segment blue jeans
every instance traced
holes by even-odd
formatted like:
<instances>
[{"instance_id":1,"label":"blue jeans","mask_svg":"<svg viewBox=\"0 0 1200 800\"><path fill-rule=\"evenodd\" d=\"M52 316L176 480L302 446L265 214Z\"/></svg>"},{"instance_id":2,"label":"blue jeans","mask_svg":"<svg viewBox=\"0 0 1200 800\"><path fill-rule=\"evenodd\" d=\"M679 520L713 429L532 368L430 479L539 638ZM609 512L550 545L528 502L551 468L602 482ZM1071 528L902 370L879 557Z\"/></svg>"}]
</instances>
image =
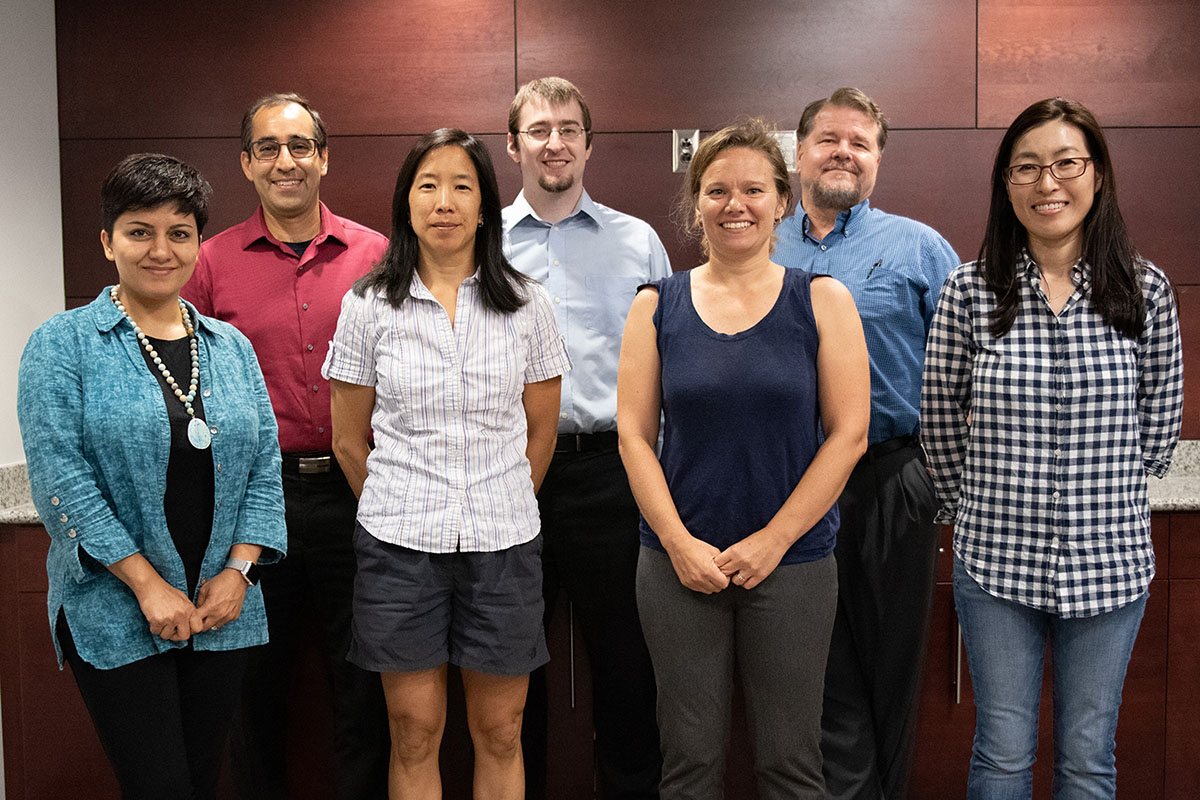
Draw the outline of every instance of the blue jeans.
<instances>
[{"instance_id":1,"label":"blue jeans","mask_svg":"<svg viewBox=\"0 0 1200 800\"><path fill-rule=\"evenodd\" d=\"M976 728L967 791L967 800L1028 800L1032 795L1032 771L1037 747L1038 715L1046 637L1050 638L1053 670L1054 736L1053 800L1115 798L1115 734L1125 673L1144 611L1147 593L1120 609L1090 617L1066 619L990 595L967 573L960 559L955 556L953 578L956 607L966 646L976 708Z\"/></svg>"}]
</instances>

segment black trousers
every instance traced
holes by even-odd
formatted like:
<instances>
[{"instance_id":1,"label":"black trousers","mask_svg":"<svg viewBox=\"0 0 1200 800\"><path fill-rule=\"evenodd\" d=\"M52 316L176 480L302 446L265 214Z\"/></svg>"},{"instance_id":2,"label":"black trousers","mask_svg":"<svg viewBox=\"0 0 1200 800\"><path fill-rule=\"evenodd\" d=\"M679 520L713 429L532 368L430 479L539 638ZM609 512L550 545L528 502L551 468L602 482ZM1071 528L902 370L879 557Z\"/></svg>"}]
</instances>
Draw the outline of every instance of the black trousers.
<instances>
[{"instance_id":1,"label":"black trousers","mask_svg":"<svg viewBox=\"0 0 1200 800\"><path fill-rule=\"evenodd\" d=\"M547 622L561 590L571 600L592 673L596 763L600 798L657 798L661 767L661 755L655 715L656 690L651 662L642 634L636 603L635 584L639 546L638 511L614 442L600 449L573 453L556 452L538 496L544 542L543 563ZM526 798L545 798L547 753L547 697L544 668L532 673L522 736L526 770ZM567 654L551 652L551 658L563 658Z\"/></svg>"},{"instance_id":2,"label":"black trousers","mask_svg":"<svg viewBox=\"0 0 1200 800\"><path fill-rule=\"evenodd\" d=\"M125 800L201 800L213 796L229 727L239 695L238 688L250 650L196 651L189 646L152 656L115 669L101 670L81 660L64 617L60 612L56 628L62 649L116 776Z\"/></svg>"},{"instance_id":3,"label":"black trousers","mask_svg":"<svg viewBox=\"0 0 1200 800\"><path fill-rule=\"evenodd\" d=\"M822 727L822 750L828 795L833 800L901 800L907 794L937 561L938 529L932 522L938 506L920 447L908 437L874 444L856 466L839 500L841 522L835 552L838 565L839 597L827 669Z\"/></svg>"},{"instance_id":4,"label":"black trousers","mask_svg":"<svg viewBox=\"0 0 1200 800\"><path fill-rule=\"evenodd\" d=\"M247 671L243 701L231 734L235 784L242 800L285 800L290 797L286 761L289 701L295 697L290 672L305 633L304 625L315 621L320 625L333 707L334 730L320 733L334 742L337 797L341 800L381 800L387 797L387 766L391 746L380 677L346 661L350 638L351 602L356 565L352 539L358 503L335 461L331 473L299 474L285 469L283 480L289 553L281 562L263 567L261 580L268 619L270 643L254 651Z\"/></svg>"}]
</instances>

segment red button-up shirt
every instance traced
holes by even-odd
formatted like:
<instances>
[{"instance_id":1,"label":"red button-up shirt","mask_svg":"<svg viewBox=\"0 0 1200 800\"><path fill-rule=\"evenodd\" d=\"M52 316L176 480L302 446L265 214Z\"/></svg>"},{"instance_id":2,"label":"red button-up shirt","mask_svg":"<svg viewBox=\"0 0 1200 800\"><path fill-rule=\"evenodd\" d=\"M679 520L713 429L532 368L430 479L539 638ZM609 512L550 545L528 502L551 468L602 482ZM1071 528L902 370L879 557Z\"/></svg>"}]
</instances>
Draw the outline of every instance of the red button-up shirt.
<instances>
[{"instance_id":1,"label":"red button-up shirt","mask_svg":"<svg viewBox=\"0 0 1200 800\"><path fill-rule=\"evenodd\" d=\"M319 373L337 323L342 298L356 280L370 270L386 250L387 238L375 231L332 213L321 203L321 229L301 257L267 230L261 206L251 218L203 242L194 274L180 293L202 313L231 323L249 338L260 362L279 427L280 448L285 452L328 451L332 448L329 384Z\"/></svg>"}]
</instances>

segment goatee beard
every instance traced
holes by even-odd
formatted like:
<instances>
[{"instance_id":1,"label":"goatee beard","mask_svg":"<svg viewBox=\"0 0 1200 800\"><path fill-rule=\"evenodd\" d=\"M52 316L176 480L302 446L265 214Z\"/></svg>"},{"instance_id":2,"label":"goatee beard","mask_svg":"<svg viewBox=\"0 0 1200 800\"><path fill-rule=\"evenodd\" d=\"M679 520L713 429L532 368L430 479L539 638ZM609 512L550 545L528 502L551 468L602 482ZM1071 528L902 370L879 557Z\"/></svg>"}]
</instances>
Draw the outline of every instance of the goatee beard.
<instances>
[{"instance_id":1,"label":"goatee beard","mask_svg":"<svg viewBox=\"0 0 1200 800\"><path fill-rule=\"evenodd\" d=\"M574 184L574 176L570 175L559 178L556 180L543 176L539 178L539 186L545 191L553 193L559 193L564 192L572 188Z\"/></svg>"},{"instance_id":2,"label":"goatee beard","mask_svg":"<svg viewBox=\"0 0 1200 800\"><path fill-rule=\"evenodd\" d=\"M863 199L859 195L857 187L851 188L833 188L824 186L816 181L811 187L809 193L814 204L819 208L846 210L856 205Z\"/></svg>"}]
</instances>

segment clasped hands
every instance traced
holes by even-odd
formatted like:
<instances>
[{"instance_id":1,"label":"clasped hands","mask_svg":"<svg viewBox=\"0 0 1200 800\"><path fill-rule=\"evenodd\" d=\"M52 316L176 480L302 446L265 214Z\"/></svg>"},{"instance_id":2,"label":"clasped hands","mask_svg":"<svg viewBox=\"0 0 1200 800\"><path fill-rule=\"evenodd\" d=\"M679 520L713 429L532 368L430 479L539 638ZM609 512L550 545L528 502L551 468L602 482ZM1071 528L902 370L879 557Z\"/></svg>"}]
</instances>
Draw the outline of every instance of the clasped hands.
<instances>
[{"instance_id":1,"label":"clasped hands","mask_svg":"<svg viewBox=\"0 0 1200 800\"><path fill-rule=\"evenodd\" d=\"M171 641L185 641L195 634L217 629L239 617L247 586L244 578L235 570L223 569L211 579L202 582L194 605L185 593L161 580L138 595L139 606L148 622L151 633Z\"/></svg>"},{"instance_id":2,"label":"clasped hands","mask_svg":"<svg viewBox=\"0 0 1200 800\"><path fill-rule=\"evenodd\" d=\"M790 545L773 532L764 528L739 541L723 551L690 535L668 552L677 575L682 584L689 589L706 594L716 593L732 585L751 590L766 579L775 568Z\"/></svg>"}]
</instances>

